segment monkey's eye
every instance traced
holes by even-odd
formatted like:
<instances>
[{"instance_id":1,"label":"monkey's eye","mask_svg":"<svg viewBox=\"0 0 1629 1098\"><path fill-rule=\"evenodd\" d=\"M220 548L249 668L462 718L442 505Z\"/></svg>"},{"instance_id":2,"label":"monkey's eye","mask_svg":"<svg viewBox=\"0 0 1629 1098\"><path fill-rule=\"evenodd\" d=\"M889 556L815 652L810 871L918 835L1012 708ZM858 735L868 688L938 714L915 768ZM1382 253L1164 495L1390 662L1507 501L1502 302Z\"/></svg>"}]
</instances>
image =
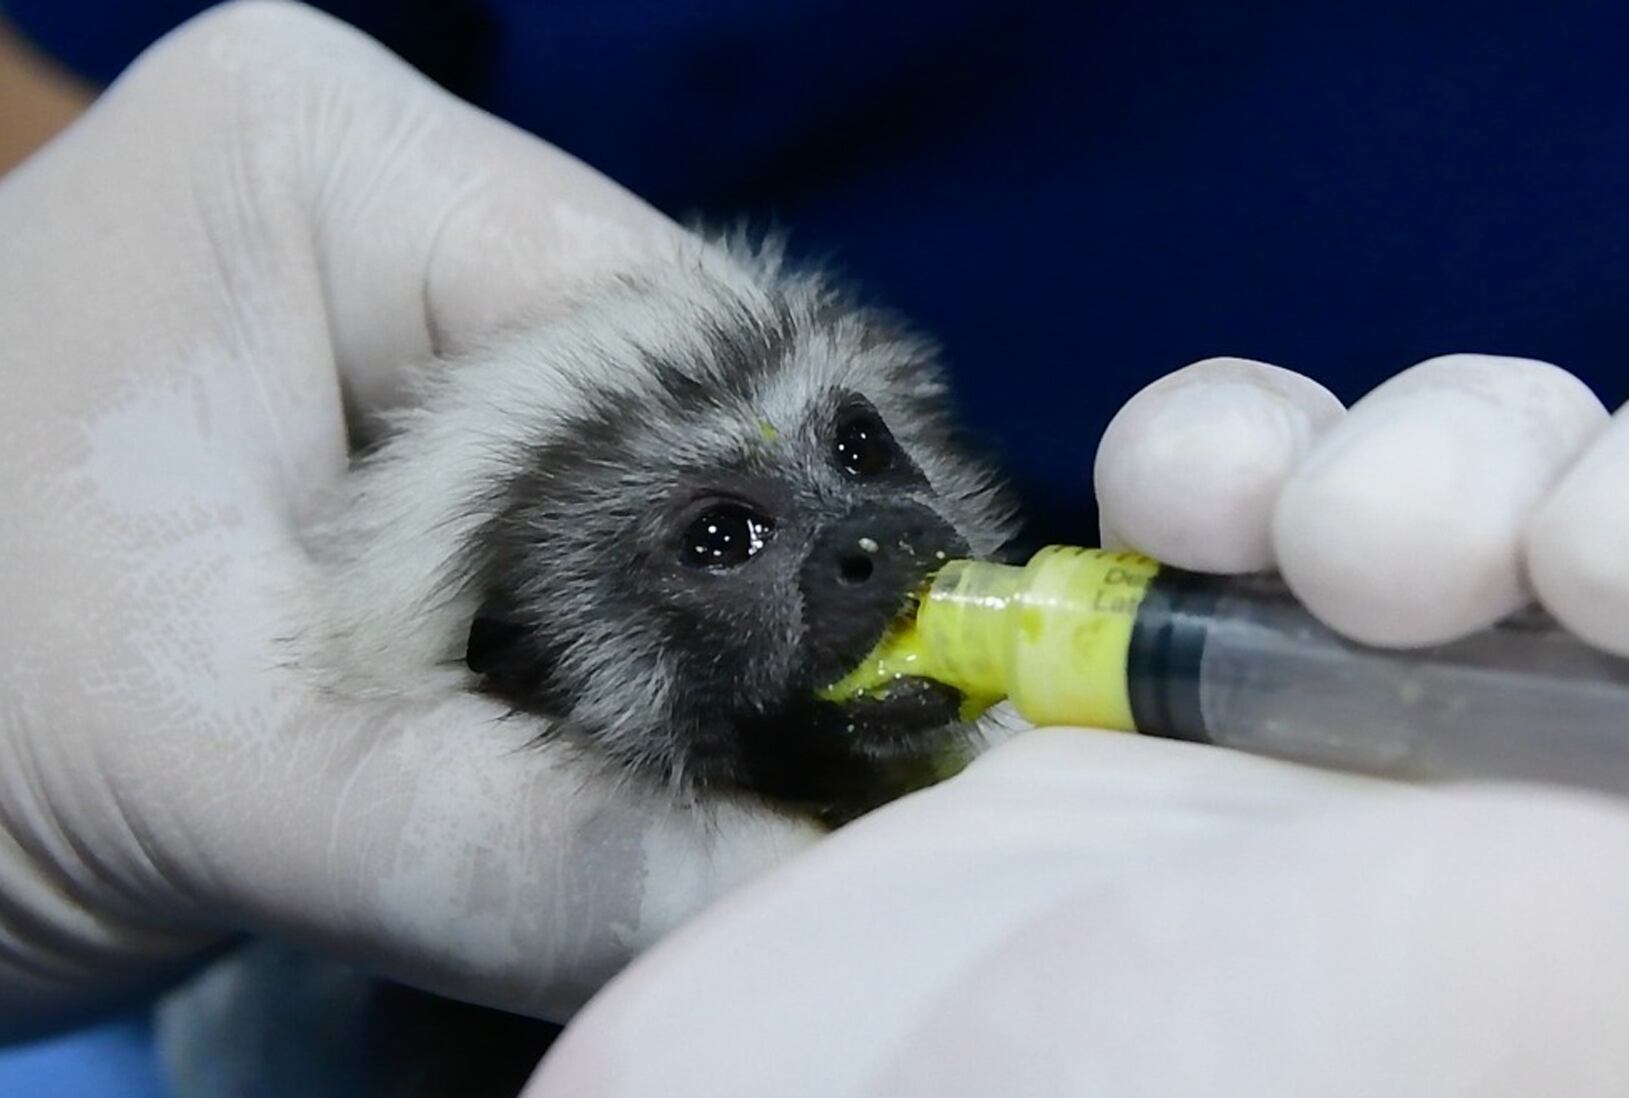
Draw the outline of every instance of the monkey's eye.
<instances>
[{"instance_id":1,"label":"monkey's eye","mask_svg":"<svg viewBox=\"0 0 1629 1098\"><path fill-rule=\"evenodd\" d=\"M837 428L833 453L838 466L851 477L865 478L883 474L894 466L898 446L887 428L876 413L867 408L853 411L841 420Z\"/></svg>"},{"instance_id":2,"label":"monkey's eye","mask_svg":"<svg viewBox=\"0 0 1629 1098\"><path fill-rule=\"evenodd\" d=\"M687 527L680 548L680 560L689 567L718 571L736 568L744 564L762 550L773 531L773 522L766 516L740 503L720 503L710 508Z\"/></svg>"}]
</instances>

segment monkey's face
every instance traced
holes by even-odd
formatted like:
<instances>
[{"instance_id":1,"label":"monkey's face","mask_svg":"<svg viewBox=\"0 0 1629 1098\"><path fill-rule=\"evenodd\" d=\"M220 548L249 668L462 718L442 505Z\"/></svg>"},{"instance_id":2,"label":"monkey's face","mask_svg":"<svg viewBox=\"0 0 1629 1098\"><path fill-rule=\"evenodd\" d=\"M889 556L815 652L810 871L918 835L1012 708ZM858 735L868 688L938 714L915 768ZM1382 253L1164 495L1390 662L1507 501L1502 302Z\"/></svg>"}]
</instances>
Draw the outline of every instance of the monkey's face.
<instances>
[{"instance_id":1,"label":"monkey's face","mask_svg":"<svg viewBox=\"0 0 1629 1098\"><path fill-rule=\"evenodd\" d=\"M854 798L889 772L931 759L961 733L957 692L925 680L904 680L883 697L838 704L817 700L817 692L859 664L944 559L992 553L1007 537L1008 515L985 472L967 459L952 432L932 349L882 316L852 308L818 284L760 273L746 285L709 278L633 288L572 336L571 352L601 364L573 376L574 399L510 461L511 472L473 546L480 608L469 630L466 661L486 690L627 764L689 788L734 787L798 801L828 803ZM547 340L531 354L553 354Z\"/></svg>"}]
</instances>

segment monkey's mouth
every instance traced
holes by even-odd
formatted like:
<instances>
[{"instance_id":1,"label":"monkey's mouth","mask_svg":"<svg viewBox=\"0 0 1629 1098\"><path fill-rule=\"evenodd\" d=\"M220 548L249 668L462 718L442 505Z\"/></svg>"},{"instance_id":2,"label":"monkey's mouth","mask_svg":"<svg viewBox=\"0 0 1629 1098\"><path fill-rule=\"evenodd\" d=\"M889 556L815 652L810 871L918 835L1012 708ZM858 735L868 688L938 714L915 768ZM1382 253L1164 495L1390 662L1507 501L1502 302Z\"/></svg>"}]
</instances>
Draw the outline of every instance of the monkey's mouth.
<instances>
[{"instance_id":1,"label":"monkey's mouth","mask_svg":"<svg viewBox=\"0 0 1629 1098\"><path fill-rule=\"evenodd\" d=\"M960 691L925 678L902 678L890 683L886 691L839 702L813 699L804 693L781 718L742 740L745 786L765 795L816 808L834 823L932 782L960 767L947 764L957 757L963 726L960 719L963 701Z\"/></svg>"},{"instance_id":2,"label":"monkey's mouth","mask_svg":"<svg viewBox=\"0 0 1629 1098\"><path fill-rule=\"evenodd\" d=\"M834 705L843 713L845 735L858 741L860 750L882 754L930 752L938 746L935 734L952 726L975 719L984 706L974 705L958 690L919 672L922 654L916 641L915 622L921 595L914 592L907 597L898 614L882 628L873 643L842 678L816 692L820 701Z\"/></svg>"},{"instance_id":3,"label":"monkey's mouth","mask_svg":"<svg viewBox=\"0 0 1629 1098\"><path fill-rule=\"evenodd\" d=\"M975 699L934 678L916 629L918 608L933 576L925 574L903 594L895 613L877 613L871 629L853 629L842 645L825 648L826 675L796 689L787 709L768 737L747 737L749 785L761 792L789 800L833 806L875 805L955 772L965 760L968 728L992 699Z\"/></svg>"},{"instance_id":4,"label":"monkey's mouth","mask_svg":"<svg viewBox=\"0 0 1629 1098\"><path fill-rule=\"evenodd\" d=\"M841 732L865 753L881 755L928 753L938 747L941 734L961 722L965 697L956 689L924 677L902 677L889 683L885 690L834 703L842 714L844 723Z\"/></svg>"},{"instance_id":5,"label":"monkey's mouth","mask_svg":"<svg viewBox=\"0 0 1629 1098\"><path fill-rule=\"evenodd\" d=\"M911 592L896 615L884 624L863 654L848 664L845 674L814 692L819 699L846 706L850 705L913 708L924 694L962 696L959 692L933 680L925 671L926 659L916 633L916 617L921 598L920 592ZM972 719L976 712L960 714L963 719Z\"/></svg>"}]
</instances>

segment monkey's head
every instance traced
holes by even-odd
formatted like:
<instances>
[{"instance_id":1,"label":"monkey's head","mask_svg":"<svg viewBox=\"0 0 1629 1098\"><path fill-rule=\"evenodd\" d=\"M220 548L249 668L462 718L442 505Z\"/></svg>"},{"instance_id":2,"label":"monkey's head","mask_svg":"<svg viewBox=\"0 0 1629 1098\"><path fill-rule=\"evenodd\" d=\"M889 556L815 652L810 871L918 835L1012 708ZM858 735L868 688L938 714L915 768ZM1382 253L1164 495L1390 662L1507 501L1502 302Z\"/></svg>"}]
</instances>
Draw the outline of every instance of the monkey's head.
<instances>
[{"instance_id":1,"label":"monkey's head","mask_svg":"<svg viewBox=\"0 0 1629 1098\"><path fill-rule=\"evenodd\" d=\"M818 278L782 272L776 256L735 252L619 283L564 320L519 335L445 373L393 449L405 463L419 445L450 447L462 431L462 458L443 458L437 475L463 493L455 604L465 607L456 651L480 688L624 765L693 790L735 788L798 801L832 804L889 771L931 759L961 734L958 693L925 680L905 680L884 696L839 704L818 700L817 691L855 668L945 558L989 555L1008 538L1010 514L987 472L966 456L952 423L934 348L886 314L858 307Z\"/></svg>"}]
</instances>

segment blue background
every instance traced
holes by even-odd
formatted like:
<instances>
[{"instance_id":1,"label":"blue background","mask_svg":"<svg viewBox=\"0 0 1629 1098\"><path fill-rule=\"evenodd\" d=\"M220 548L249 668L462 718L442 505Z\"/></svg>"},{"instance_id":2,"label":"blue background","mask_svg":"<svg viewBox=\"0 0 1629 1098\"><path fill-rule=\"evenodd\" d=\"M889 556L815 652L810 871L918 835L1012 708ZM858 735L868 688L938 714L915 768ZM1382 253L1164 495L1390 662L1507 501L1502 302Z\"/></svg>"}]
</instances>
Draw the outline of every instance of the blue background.
<instances>
[{"instance_id":1,"label":"blue background","mask_svg":"<svg viewBox=\"0 0 1629 1098\"><path fill-rule=\"evenodd\" d=\"M1615 3L1309 5L1289 2L1015 5L989 0L913 4L875 0L465 0L339 0L326 6L379 36L449 88L566 147L675 215L756 213L790 228L797 250L832 261L874 296L902 308L945 342L969 418L1024 490L1029 512L1048 536L1092 537L1089 454L1109 415L1145 382L1188 361L1221 353L1258 357L1309 373L1349 400L1412 361L1453 350L1477 350L1549 358L1579 373L1614 406L1627 394L1621 356L1629 203L1623 201L1629 129L1629 13ZM22 29L82 72L107 79L156 33L203 5L119 0L8 0Z\"/></svg>"},{"instance_id":2,"label":"blue background","mask_svg":"<svg viewBox=\"0 0 1629 1098\"><path fill-rule=\"evenodd\" d=\"M166 1092L159 1073L147 1019L137 1016L124 1016L72 1034L0 1051L0 1095L4 1098L165 1098Z\"/></svg>"},{"instance_id":3,"label":"blue background","mask_svg":"<svg viewBox=\"0 0 1629 1098\"><path fill-rule=\"evenodd\" d=\"M1577 372L1613 406L1624 398L1625 254L1629 239L1629 13L1618 3L1497 4L1095 3L1015 5L986 0L915 4L852 0L495 0L446 3L345 0L326 7L377 35L449 88L562 145L676 215L754 213L790 229L795 250L833 262L871 295L901 308L944 341L969 420L1020 485L1038 537L1091 539L1090 458L1096 438L1116 407L1146 382L1191 360L1221 353L1263 358L1313 375L1349 401L1400 368L1440 352L1474 350L1548 358ZM7 0L7 9L25 33L84 74L107 80L153 37L202 5L121 0ZM0 1058L0 1095L59 1093L19 1079ZM125 1047L99 1034L96 1057ZM137 1093L83 1085L72 1094Z\"/></svg>"}]
</instances>

